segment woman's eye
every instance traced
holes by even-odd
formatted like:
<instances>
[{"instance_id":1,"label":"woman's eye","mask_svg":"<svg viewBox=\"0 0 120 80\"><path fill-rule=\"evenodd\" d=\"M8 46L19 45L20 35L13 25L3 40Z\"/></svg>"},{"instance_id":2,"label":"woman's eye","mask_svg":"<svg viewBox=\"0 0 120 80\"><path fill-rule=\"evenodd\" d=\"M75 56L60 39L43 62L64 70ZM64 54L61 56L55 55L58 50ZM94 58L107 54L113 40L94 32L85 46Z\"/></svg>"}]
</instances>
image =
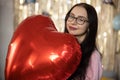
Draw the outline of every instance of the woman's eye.
<instances>
[{"instance_id":1,"label":"woman's eye","mask_svg":"<svg viewBox=\"0 0 120 80\"><path fill-rule=\"evenodd\" d=\"M85 21L83 19L79 18L78 17L78 21Z\"/></svg>"},{"instance_id":2,"label":"woman's eye","mask_svg":"<svg viewBox=\"0 0 120 80\"><path fill-rule=\"evenodd\" d=\"M72 18L74 18L74 16L69 16Z\"/></svg>"}]
</instances>

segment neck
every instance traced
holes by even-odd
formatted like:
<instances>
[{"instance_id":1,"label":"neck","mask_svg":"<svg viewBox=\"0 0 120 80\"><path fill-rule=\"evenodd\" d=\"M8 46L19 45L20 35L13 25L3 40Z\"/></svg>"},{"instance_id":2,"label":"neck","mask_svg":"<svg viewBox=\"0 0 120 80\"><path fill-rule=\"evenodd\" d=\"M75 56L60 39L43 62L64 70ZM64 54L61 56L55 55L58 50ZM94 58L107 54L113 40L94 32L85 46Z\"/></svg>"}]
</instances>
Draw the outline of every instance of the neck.
<instances>
[{"instance_id":1,"label":"neck","mask_svg":"<svg viewBox=\"0 0 120 80\"><path fill-rule=\"evenodd\" d=\"M79 43L82 43L84 40L86 36L86 34L85 34L81 36L78 35L74 37L78 38L77 39Z\"/></svg>"}]
</instances>

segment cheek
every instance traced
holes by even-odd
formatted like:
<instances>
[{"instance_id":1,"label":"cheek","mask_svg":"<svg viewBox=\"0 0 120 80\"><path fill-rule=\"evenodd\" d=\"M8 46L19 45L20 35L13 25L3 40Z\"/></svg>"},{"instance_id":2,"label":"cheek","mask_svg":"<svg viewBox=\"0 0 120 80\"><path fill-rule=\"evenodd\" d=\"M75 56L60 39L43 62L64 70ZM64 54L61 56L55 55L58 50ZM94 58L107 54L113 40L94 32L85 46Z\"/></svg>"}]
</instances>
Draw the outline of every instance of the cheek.
<instances>
[{"instance_id":1,"label":"cheek","mask_svg":"<svg viewBox=\"0 0 120 80\"><path fill-rule=\"evenodd\" d=\"M83 25L79 26L79 29L83 31L81 32L85 32L88 28L88 25L86 24L87 25Z\"/></svg>"},{"instance_id":2,"label":"cheek","mask_svg":"<svg viewBox=\"0 0 120 80\"><path fill-rule=\"evenodd\" d=\"M70 23L67 21L66 24L66 25L67 30Z\"/></svg>"},{"instance_id":3,"label":"cheek","mask_svg":"<svg viewBox=\"0 0 120 80\"><path fill-rule=\"evenodd\" d=\"M66 27L69 23L68 20L67 22L66 20Z\"/></svg>"}]
</instances>

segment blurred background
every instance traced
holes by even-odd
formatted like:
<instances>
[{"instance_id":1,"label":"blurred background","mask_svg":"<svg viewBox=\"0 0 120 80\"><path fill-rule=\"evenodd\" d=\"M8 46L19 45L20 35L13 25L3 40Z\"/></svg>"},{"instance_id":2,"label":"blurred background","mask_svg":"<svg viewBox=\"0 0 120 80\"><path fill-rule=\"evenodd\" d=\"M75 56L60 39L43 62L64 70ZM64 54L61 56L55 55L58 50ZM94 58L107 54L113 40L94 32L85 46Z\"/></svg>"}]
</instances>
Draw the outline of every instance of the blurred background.
<instances>
[{"instance_id":1,"label":"blurred background","mask_svg":"<svg viewBox=\"0 0 120 80\"><path fill-rule=\"evenodd\" d=\"M39 14L49 16L53 21L56 27L59 32L63 32L64 30L64 19L67 12L73 5L80 2L84 2L90 4L94 6L97 12L99 20L99 26L97 39L98 47L103 56L102 61L104 71L102 80L120 80L120 38L120 0L0 0L0 80L4 80L4 73L5 63L8 47L10 41L13 34L19 23L27 17L33 15Z\"/></svg>"}]
</instances>

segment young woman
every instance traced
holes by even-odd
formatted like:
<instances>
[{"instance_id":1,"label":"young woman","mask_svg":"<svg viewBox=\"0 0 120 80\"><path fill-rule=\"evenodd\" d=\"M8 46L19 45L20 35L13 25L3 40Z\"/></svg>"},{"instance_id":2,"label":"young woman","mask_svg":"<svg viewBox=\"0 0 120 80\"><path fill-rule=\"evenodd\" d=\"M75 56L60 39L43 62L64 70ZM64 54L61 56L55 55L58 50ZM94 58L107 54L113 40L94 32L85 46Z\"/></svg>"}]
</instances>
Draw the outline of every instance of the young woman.
<instances>
[{"instance_id":1,"label":"young woman","mask_svg":"<svg viewBox=\"0 0 120 80\"><path fill-rule=\"evenodd\" d=\"M86 3L81 3L74 5L66 15L65 20L65 32L71 34L75 36L80 44L82 51L83 55L82 53L82 58L80 63L76 71L70 76L68 80L100 80L102 75L102 69L101 60L101 56L98 50L97 49L96 44L96 40L98 25L98 20L96 11L94 7Z\"/></svg>"}]
</instances>

